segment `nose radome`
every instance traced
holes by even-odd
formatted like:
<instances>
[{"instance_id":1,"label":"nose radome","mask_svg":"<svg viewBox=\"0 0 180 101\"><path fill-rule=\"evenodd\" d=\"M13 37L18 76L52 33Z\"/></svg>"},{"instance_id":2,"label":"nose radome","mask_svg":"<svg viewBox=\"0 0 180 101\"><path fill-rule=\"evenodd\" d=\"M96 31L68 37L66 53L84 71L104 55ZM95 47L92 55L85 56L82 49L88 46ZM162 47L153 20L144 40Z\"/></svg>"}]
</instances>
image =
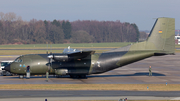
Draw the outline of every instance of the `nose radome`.
<instances>
[{"instance_id":1,"label":"nose radome","mask_svg":"<svg viewBox=\"0 0 180 101\"><path fill-rule=\"evenodd\" d=\"M5 66L4 69L5 70L10 72L10 64L9 64Z\"/></svg>"}]
</instances>

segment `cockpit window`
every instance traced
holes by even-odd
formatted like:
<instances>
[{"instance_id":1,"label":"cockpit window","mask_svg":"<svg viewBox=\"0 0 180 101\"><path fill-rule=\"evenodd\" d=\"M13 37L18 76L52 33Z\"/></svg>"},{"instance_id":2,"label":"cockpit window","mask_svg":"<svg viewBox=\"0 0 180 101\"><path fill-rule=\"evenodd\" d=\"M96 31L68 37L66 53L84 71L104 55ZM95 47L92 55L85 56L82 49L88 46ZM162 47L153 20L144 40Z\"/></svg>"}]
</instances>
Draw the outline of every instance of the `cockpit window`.
<instances>
[{"instance_id":1,"label":"cockpit window","mask_svg":"<svg viewBox=\"0 0 180 101\"><path fill-rule=\"evenodd\" d=\"M70 48L70 45L69 47L64 49L63 52L65 54L72 53L76 53L81 51L77 49Z\"/></svg>"},{"instance_id":2,"label":"cockpit window","mask_svg":"<svg viewBox=\"0 0 180 101\"><path fill-rule=\"evenodd\" d=\"M16 58L14 62L21 62L23 61L19 58L17 58L17 60Z\"/></svg>"}]
</instances>

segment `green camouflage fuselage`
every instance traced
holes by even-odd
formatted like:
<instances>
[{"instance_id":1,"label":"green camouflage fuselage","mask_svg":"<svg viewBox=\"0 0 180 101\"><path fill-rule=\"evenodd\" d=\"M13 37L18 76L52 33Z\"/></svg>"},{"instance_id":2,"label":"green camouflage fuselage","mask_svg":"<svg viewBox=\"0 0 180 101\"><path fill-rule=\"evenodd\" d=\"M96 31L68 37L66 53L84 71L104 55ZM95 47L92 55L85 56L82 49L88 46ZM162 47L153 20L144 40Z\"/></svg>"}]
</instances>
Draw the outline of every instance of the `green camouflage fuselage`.
<instances>
[{"instance_id":1,"label":"green camouflage fuselage","mask_svg":"<svg viewBox=\"0 0 180 101\"><path fill-rule=\"evenodd\" d=\"M56 61L52 62L51 68L49 69L49 73L52 74L56 74L58 73L54 73L58 70L67 70L68 72L66 75L78 75L85 74L85 75L101 73L117 68L133 62L135 62L142 59L147 58L154 55L154 52L150 51L149 52L145 51L123 51L121 52L109 52L98 54L96 54L90 55L85 58L79 60L75 60L64 62L60 62ZM48 67L47 62L48 64L47 54L34 54L36 55L31 54L33 55L28 55L20 56L19 59L23 60L20 62L13 62L11 65L11 69L9 70L13 73L25 75L26 73L26 67L29 66L30 66L30 71L32 75L34 75L45 74L47 70L48 72ZM60 73L57 75L64 75L66 74Z\"/></svg>"}]
</instances>

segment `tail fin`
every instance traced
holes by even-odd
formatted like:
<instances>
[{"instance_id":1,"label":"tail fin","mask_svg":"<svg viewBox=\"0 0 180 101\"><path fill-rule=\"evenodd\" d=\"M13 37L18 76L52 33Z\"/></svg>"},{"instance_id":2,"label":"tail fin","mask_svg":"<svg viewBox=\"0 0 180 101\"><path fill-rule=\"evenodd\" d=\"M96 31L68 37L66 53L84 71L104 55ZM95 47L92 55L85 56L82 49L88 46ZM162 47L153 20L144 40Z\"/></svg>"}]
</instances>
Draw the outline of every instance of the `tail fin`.
<instances>
[{"instance_id":1,"label":"tail fin","mask_svg":"<svg viewBox=\"0 0 180 101\"><path fill-rule=\"evenodd\" d=\"M175 38L174 40L175 36L175 19L173 18L158 18L156 21L156 22L153 27L149 36L147 40L147 43L146 48L149 48L147 49L151 48L151 45L149 44L154 44L156 49L157 50L161 50L161 52L170 53L174 53L175 49Z\"/></svg>"},{"instance_id":2,"label":"tail fin","mask_svg":"<svg viewBox=\"0 0 180 101\"><path fill-rule=\"evenodd\" d=\"M156 52L154 53L170 54L174 54L175 48L175 19L173 18L158 18L155 23L151 31L147 40L146 41L135 44L133 46L131 49L132 50L153 50Z\"/></svg>"}]
</instances>

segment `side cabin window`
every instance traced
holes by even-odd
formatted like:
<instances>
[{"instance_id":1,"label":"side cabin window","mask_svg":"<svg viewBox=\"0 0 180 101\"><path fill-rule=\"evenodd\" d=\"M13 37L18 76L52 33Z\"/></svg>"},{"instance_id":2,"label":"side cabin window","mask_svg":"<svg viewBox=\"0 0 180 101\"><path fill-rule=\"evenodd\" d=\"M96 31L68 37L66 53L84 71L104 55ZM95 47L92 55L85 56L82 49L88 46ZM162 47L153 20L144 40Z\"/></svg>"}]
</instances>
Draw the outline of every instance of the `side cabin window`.
<instances>
[{"instance_id":1,"label":"side cabin window","mask_svg":"<svg viewBox=\"0 0 180 101\"><path fill-rule=\"evenodd\" d=\"M22 62L22 59L18 58L17 59L16 58L14 62Z\"/></svg>"}]
</instances>

